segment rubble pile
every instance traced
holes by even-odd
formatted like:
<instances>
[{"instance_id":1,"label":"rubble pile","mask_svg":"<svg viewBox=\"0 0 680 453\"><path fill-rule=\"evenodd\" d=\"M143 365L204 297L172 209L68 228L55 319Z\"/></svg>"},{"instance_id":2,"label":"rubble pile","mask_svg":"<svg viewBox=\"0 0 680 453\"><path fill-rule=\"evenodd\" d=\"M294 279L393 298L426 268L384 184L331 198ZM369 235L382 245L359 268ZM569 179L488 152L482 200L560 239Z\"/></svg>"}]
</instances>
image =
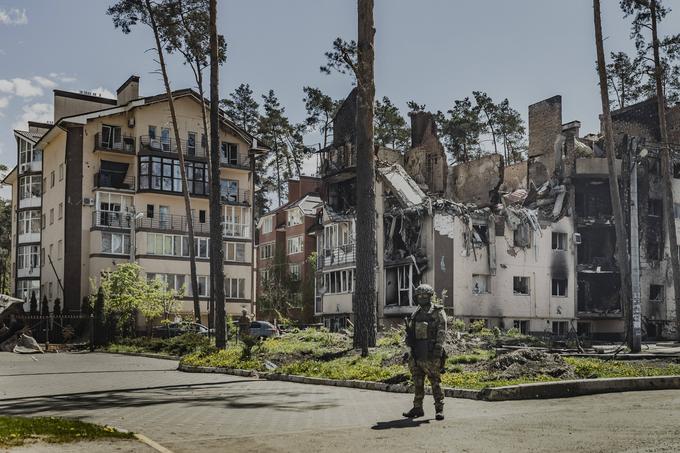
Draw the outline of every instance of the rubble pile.
<instances>
[{"instance_id":1,"label":"rubble pile","mask_svg":"<svg viewBox=\"0 0 680 453\"><path fill-rule=\"evenodd\" d=\"M521 349L505 354L501 355L493 360L483 364L487 371L493 374L495 378L508 380L526 377L532 377L543 375L563 379L571 379L576 377L571 366L558 354L554 354L532 349Z\"/></svg>"}]
</instances>

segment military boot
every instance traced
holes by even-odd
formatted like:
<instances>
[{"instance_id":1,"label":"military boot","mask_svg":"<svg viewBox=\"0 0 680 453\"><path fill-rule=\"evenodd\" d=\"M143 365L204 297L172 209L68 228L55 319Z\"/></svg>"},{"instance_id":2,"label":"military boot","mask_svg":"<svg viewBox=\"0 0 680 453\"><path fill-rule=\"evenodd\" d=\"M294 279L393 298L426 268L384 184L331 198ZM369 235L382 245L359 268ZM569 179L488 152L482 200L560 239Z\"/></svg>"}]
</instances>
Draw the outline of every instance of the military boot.
<instances>
[{"instance_id":1,"label":"military boot","mask_svg":"<svg viewBox=\"0 0 680 453\"><path fill-rule=\"evenodd\" d=\"M408 411L409 412L404 412L402 415L407 418L415 418L424 416L424 412L422 407L413 407L413 408Z\"/></svg>"},{"instance_id":2,"label":"military boot","mask_svg":"<svg viewBox=\"0 0 680 453\"><path fill-rule=\"evenodd\" d=\"M436 410L435 419L439 421L445 420L443 419L445 418L444 415L443 410L438 410L437 412Z\"/></svg>"}]
</instances>

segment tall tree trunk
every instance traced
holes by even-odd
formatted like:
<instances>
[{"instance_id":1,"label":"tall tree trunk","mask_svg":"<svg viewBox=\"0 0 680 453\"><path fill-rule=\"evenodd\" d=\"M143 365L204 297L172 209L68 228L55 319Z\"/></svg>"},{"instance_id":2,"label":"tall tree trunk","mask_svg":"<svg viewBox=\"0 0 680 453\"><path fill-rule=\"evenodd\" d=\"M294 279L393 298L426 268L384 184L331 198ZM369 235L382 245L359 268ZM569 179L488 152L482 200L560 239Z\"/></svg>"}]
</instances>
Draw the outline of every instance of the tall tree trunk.
<instances>
[{"instance_id":1,"label":"tall tree trunk","mask_svg":"<svg viewBox=\"0 0 680 453\"><path fill-rule=\"evenodd\" d=\"M368 348L376 345L376 308L375 279L376 257L375 198L375 170L373 136L374 100L375 96L374 73L374 37L373 0L358 0L358 62L357 75L358 101L357 136L357 171L356 258L356 284L354 298L355 328L354 337L354 347L361 348L362 356L368 355Z\"/></svg>"},{"instance_id":2,"label":"tall tree trunk","mask_svg":"<svg viewBox=\"0 0 680 453\"><path fill-rule=\"evenodd\" d=\"M150 0L145 1L155 39L161 70L169 105L180 167L180 172L187 224L189 244L190 272L194 310L194 316L197 323L201 322L200 308L196 267L193 221L191 206L191 200L189 194L187 181L185 164L173 98L164 58L164 53L161 44L159 34Z\"/></svg>"},{"instance_id":3,"label":"tall tree trunk","mask_svg":"<svg viewBox=\"0 0 680 453\"><path fill-rule=\"evenodd\" d=\"M491 133L494 149L495 154L498 154L498 150L496 136L494 125L488 112L487 109L483 109L485 115L487 119L487 124Z\"/></svg>"},{"instance_id":4,"label":"tall tree trunk","mask_svg":"<svg viewBox=\"0 0 680 453\"><path fill-rule=\"evenodd\" d=\"M676 333L680 339L680 262L678 254L678 247L673 205L670 150L666 120L666 105L663 82L663 70L660 57L656 12L656 0L651 0L650 5L652 28L652 42L654 58L656 91L661 142L660 158L661 172L663 183L663 209L670 250L672 270L676 319Z\"/></svg>"},{"instance_id":5,"label":"tall tree trunk","mask_svg":"<svg viewBox=\"0 0 680 453\"><path fill-rule=\"evenodd\" d=\"M619 269L621 289L620 295L624 316L626 337L631 347L633 338L631 329L630 282L630 269L628 255L628 240L627 229L623 219L623 213L615 164L615 147L606 74L600 10L600 0L593 0L596 50L601 100L605 129L606 151L609 176L609 187L615 226L616 238L617 260Z\"/></svg>"},{"instance_id":6,"label":"tall tree trunk","mask_svg":"<svg viewBox=\"0 0 680 453\"><path fill-rule=\"evenodd\" d=\"M219 76L218 71L219 67L218 40L216 21L217 11L217 0L210 0L210 118L210 151L211 155L210 162L211 171L210 190L210 243L213 278L215 313L214 319L215 329L216 347L223 350L226 346L225 327L225 299L223 255L223 242L221 218L220 183L219 124L219 97L218 88Z\"/></svg>"}]
</instances>

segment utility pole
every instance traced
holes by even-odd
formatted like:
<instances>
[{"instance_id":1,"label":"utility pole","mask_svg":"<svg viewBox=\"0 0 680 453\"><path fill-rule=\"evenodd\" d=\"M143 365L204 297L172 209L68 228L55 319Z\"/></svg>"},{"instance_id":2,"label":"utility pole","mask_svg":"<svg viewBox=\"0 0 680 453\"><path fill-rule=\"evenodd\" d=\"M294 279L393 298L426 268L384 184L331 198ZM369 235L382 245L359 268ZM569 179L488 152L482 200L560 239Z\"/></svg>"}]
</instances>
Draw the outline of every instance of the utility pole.
<instances>
[{"instance_id":1,"label":"utility pole","mask_svg":"<svg viewBox=\"0 0 680 453\"><path fill-rule=\"evenodd\" d=\"M633 139L632 143L628 148L631 160L630 165L630 244L632 304L632 332L631 351L635 353L641 351L641 307L640 274L639 238L638 223L638 186L637 173L638 155L637 151L638 143L637 139ZM646 156L646 148L640 153L640 157Z\"/></svg>"}]
</instances>

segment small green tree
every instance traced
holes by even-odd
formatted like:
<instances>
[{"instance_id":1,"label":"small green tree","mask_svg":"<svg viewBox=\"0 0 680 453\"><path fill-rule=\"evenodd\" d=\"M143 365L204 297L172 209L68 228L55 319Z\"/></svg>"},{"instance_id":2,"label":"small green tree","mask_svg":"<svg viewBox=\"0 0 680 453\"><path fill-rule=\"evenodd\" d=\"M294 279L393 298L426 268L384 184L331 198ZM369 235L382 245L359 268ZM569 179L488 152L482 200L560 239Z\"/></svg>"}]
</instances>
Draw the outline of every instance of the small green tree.
<instances>
[{"instance_id":1,"label":"small green tree","mask_svg":"<svg viewBox=\"0 0 680 453\"><path fill-rule=\"evenodd\" d=\"M143 300L148 297L146 293L149 286L146 279L141 274L141 267L135 263L125 263L117 265L115 269L103 275L101 279L100 288L103 294L104 300L104 311L108 314L115 313L118 319L117 326L123 333L133 333L135 320L134 316L141 307Z\"/></svg>"},{"instance_id":2,"label":"small green tree","mask_svg":"<svg viewBox=\"0 0 680 453\"><path fill-rule=\"evenodd\" d=\"M383 96L382 101L376 99L375 106L374 126L375 142L377 144L403 152L407 149L410 143L410 130L404 118L401 114L397 106L395 106L387 96Z\"/></svg>"},{"instance_id":3,"label":"small green tree","mask_svg":"<svg viewBox=\"0 0 680 453\"><path fill-rule=\"evenodd\" d=\"M147 324L147 335L151 335L151 328L154 320L162 316L164 321L168 321L170 315L177 313L178 298L183 296L184 291L184 287L178 292L173 289L168 288L167 282L160 279L151 279L145 284L147 285L146 296L139 301L138 310L145 317Z\"/></svg>"},{"instance_id":4,"label":"small green tree","mask_svg":"<svg viewBox=\"0 0 680 453\"><path fill-rule=\"evenodd\" d=\"M278 246L275 252L274 258L268 269L268 277L263 283L263 291L261 295L258 299L258 304L262 310L274 313L278 312L288 317L290 314L291 310L301 308L302 302L299 292L300 286L300 281L293 276L289 271L289 265L286 253L284 247Z\"/></svg>"},{"instance_id":5,"label":"small green tree","mask_svg":"<svg viewBox=\"0 0 680 453\"><path fill-rule=\"evenodd\" d=\"M61 317L62 313L61 306L61 302L59 298L58 298L54 300L53 313L54 317Z\"/></svg>"}]
</instances>

